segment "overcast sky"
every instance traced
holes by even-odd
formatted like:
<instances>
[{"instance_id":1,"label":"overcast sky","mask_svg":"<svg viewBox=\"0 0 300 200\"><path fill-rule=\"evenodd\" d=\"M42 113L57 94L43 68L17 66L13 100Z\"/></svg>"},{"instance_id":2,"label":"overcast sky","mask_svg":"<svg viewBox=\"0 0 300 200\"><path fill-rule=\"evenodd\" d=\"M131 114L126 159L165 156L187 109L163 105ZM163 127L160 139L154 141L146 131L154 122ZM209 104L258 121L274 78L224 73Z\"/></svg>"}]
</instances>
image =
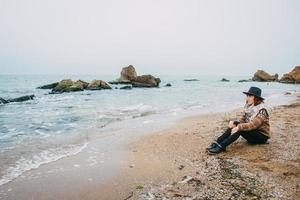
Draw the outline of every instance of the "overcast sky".
<instances>
[{"instance_id":1,"label":"overcast sky","mask_svg":"<svg viewBox=\"0 0 300 200\"><path fill-rule=\"evenodd\" d=\"M121 68L130 64L136 67L138 74L148 73L159 74L248 75L253 73L260 68L272 73L285 73L289 71L295 66L300 64L300 0L292 0L180 0L65 0L0 0L0 74L114 74L119 73Z\"/></svg>"}]
</instances>

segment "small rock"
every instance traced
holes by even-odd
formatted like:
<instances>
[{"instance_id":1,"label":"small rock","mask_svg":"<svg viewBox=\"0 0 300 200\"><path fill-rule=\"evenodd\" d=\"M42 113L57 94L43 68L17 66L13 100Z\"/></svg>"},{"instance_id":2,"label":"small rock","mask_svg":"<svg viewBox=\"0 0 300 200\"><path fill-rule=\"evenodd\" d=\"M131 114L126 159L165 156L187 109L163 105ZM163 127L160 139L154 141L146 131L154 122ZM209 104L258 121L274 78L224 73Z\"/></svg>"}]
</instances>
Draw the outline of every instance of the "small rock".
<instances>
[{"instance_id":1,"label":"small rock","mask_svg":"<svg viewBox=\"0 0 300 200\"><path fill-rule=\"evenodd\" d=\"M132 89L132 86L131 85L126 85L128 86L124 86L119 89L121 89L125 90L123 89L128 90Z\"/></svg>"},{"instance_id":2,"label":"small rock","mask_svg":"<svg viewBox=\"0 0 300 200\"><path fill-rule=\"evenodd\" d=\"M198 79L184 79L184 81L201 81Z\"/></svg>"},{"instance_id":3,"label":"small rock","mask_svg":"<svg viewBox=\"0 0 300 200\"><path fill-rule=\"evenodd\" d=\"M186 166L182 165L181 165L177 168L180 170L181 170Z\"/></svg>"},{"instance_id":4,"label":"small rock","mask_svg":"<svg viewBox=\"0 0 300 200\"><path fill-rule=\"evenodd\" d=\"M223 78L219 81L224 82L229 82L229 80L225 78Z\"/></svg>"}]
</instances>

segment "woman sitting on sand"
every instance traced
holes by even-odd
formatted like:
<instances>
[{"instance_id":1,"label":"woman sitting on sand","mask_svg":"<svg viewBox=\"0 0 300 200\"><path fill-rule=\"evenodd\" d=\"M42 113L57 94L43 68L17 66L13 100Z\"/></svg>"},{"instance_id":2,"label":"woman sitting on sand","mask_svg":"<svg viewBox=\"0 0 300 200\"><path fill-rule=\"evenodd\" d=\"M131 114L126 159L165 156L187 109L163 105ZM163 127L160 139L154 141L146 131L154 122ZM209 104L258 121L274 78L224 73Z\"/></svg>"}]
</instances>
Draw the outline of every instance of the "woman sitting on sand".
<instances>
[{"instance_id":1,"label":"woman sitting on sand","mask_svg":"<svg viewBox=\"0 0 300 200\"><path fill-rule=\"evenodd\" d=\"M254 144L265 144L270 137L270 128L269 121L270 111L268 107L263 102L264 98L261 97L261 89L256 87L251 87L248 92L242 92L247 95L246 102L243 115L240 121L230 121L227 130L214 142L207 149L209 153L216 154L226 150L226 147L232 143L236 140L241 136L247 140L247 142Z\"/></svg>"}]
</instances>

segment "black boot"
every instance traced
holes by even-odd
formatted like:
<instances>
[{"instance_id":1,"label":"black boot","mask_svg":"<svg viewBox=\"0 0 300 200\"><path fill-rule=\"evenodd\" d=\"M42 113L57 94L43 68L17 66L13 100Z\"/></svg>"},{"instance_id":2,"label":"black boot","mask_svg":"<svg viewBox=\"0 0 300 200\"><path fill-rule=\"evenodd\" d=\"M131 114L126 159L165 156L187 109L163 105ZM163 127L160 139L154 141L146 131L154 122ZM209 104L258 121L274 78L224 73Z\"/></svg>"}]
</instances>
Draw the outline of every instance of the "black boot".
<instances>
[{"instance_id":1,"label":"black boot","mask_svg":"<svg viewBox=\"0 0 300 200\"><path fill-rule=\"evenodd\" d=\"M221 152L226 151L226 147L224 147L221 145L217 143L216 142L216 146L213 148L208 149L208 152L211 154L217 154Z\"/></svg>"},{"instance_id":2,"label":"black boot","mask_svg":"<svg viewBox=\"0 0 300 200\"><path fill-rule=\"evenodd\" d=\"M208 150L214 148L218 146L218 143L216 142L212 142L209 147L206 148L206 150Z\"/></svg>"}]
</instances>

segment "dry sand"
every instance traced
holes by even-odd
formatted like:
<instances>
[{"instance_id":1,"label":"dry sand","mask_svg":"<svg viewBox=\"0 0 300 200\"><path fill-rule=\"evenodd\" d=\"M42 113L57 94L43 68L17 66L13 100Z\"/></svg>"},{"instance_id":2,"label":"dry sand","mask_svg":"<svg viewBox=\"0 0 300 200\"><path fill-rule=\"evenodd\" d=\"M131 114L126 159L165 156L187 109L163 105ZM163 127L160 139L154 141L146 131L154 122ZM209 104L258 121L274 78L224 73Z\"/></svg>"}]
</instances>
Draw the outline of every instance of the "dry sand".
<instances>
[{"instance_id":1,"label":"dry sand","mask_svg":"<svg viewBox=\"0 0 300 200\"><path fill-rule=\"evenodd\" d=\"M234 112L192 117L179 121L174 128L146 136L129 145L129 160L128 165L124 166L120 174L112 180L104 185L99 185L87 190L79 191L70 199L296 199L300 197L300 104L298 99L296 103L286 106L280 106L274 109L271 118L271 137L269 144L257 145L251 145L241 138L227 148L226 152L216 155L208 155L205 149L213 139L222 133L229 120L237 119L242 110L235 110Z\"/></svg>"}]
</instances>

